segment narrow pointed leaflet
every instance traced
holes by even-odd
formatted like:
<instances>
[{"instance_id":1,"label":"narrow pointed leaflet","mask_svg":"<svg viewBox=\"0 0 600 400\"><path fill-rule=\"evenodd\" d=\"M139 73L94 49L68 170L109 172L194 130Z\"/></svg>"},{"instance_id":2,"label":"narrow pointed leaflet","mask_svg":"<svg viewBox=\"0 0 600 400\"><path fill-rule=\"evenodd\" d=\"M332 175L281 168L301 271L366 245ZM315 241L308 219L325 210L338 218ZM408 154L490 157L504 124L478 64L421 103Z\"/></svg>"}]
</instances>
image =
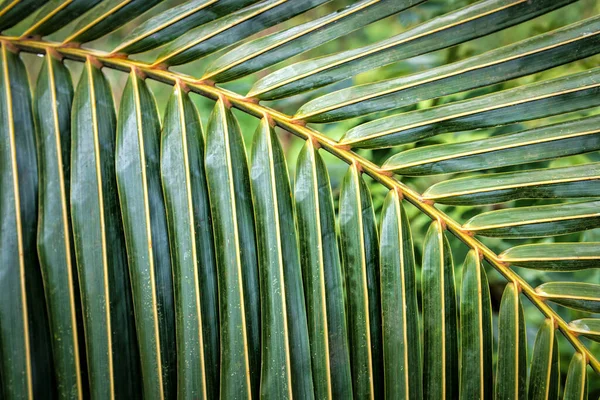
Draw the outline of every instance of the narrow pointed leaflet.
<instances>
[{"instance_id":1,"label":"narrow pointed leaflet","mask_svg":"<svg viewBox=\"0 0 600 400\"><path fill-rule=\"evenodd\" d=\"M46 3L49 0L4 0L0 6L0 31L4 31L22 21L32 13Z\"/></svg>"},{"instance_id":2,"label":"narrow pointed leaflet","mask_svg":"<svg viewBox=\"0 0 600 400\"><path fill-rule=\"evenodd\" d=\"M298 156L294 194L295 200L300 256L302 266L310 344L312 372L316 399L352 398L352 385L344 297L343 279L338 250L333 199L328 171L313 142L308 140Z\"/></svg>"},{"instance_id":3,"label":"narrow pointed leaflet","mask_svg":"<svg viewBox=\"0 0 600 400\"><path fill-rule=\"evenodd\" d=\"M541 243L521 245L510 248L499 255L500 260L514 266L551 271L571 271L592 268L600 268L600 243L590 242L570 243L563 242L559 243Z\"/></svg>"},{"instance_id":4,"label":"narrow pointed leaflet","mask_svg":"<svg viewBox=\"0 0 600 400\"><path fill-rule=\"evenodd\" d=\"M30 27L23 33L23 37L32 36L46 36L62 28L92 8L102 0L49 0L44 6L39 9Z\"/></svg>"},{"instance_id":5,"label":"narrow pointed leaflet","mask_svg":"<svg viewBox=\"0 0 600 400\"><path fill-rule=\"evenodd\" d=\"M383 205L380 229L380 270L383 358L385 397L390 398L422 398L421 365L421 345L419 329L414 249L409 222L398 191L389 191Z\"/></svg>"},{"instance_id":6,"label":"narrow pointed leaflet","mask_svg":"<svg viewBox=\"0 0 600 400\"><path fill-rule=\"evenodd\" d=\"M459 363L457 322L457 309L454 276L454 269L451 250L446 236L440 221L435 221L430 225L424 241L422 279L424 362L423 385L425 398L454 399L458 398L458 386L459 380L458 367Z\"/></svg>"},{"instance_id":7,"label":"narrow pointed leaflet","mask_svg":"<svg viewBox=\"0 0 600 400\"><path fill-rule=\"evenodd\" d=\"M523 310L520 300L520 293L514 283L507 283L502 297L498 319L498 360L496 374L496 382L495 399L525 399L527 395L527 354L526 331Z\"/></svg>"},{"instance_id":8,"label":"narrow pointed leaflet","mask_svg":"<svg viewBox=\"0 0 600 400\"><path fill-rule=\"evenodd\" d=\"M224 82L233 80L263 69L311 49L336 38L347 34L364 26L410 7L424 0L362 0L350 5L345 8L309 22L240 45L219 58L210 65L202 79L218 82Z\"/></svg>"},{"instance_id":9,"label":"narrow pointed leaflet","mask_svg":"<svg viewBox=\"0 0 600 400\"><path fill-rule=\"evenodd\" d=\"M129 38L111 52L113 53L134 54L153 49L171 41L187 31L214 19L238 10L260 0L192 0L173 7L143 22L132 30Z\"/></svg>"},{"instance_id":10,"label":"narrow pointed leaflet","mask_svg":"<svg viewBox=\"0 0 600 400\"><path fill-rule=\"evenodd\" d=\"M585 358L581 353L575 353L570 362L567 375L564 391L564 395L563 400L584 400L588 399L587 365Z\"/></svg>"},{"instance_id":11,"label":"narrow pointed leaflet","mask_svg":"<svg viewBox=\"0 0 600 400\"><path fill-rule=\"evenodd\" d=\"M423 101L494 84L545 70L593 55L600 51L600 17L595 17L540 35L463 60L406 76L378 82L351 87L330 93L312 100L300 108L295 118L317 123L332 122L386 110L396 109Z\"/></svg>"},{"instance_id":12,"label":"narrow pointed leaflet","mask_svg":"<svg viewBox=\"0 0 600 400\"><path fill-rule=\"evenodd\" d=\"M521 86L465 100L377 119L350 129L339 142L357 148L384 148L414 142L445 133L471 130L532 120L589 108L600 105L600 68L595 68L583 72Z\"/></svg>"},{"instance_id":13,"label":"narrow pointed leaflet","mask_svg":"<svg viewBox=\"0 0 600 400\"><path fill-rule=\"evenodd\" d=\"M423 198L444 204L461 205L480 205L501 203L519 199L551 199L600 197L600 163L589 163L575 166L529 170L501 173L493 173L452 179L435 184L423 193Z\"/></svg>"},{"instance_id":14,"label":"narrow pointed leaflet","mask_svg":"<svg viewBox=\"0 0 600 400\"><path fill-rule=\"evenodd\" d=\"M260 299L254 219L248 168L243 139L236 119L223 99L219 99L210 118L207 129L205 165L210 198L217 263L221 335L220 398L258 398L260 377Z\"/></svg>"},{"instance_id":15,"label":"narrow pointed leaflet","mask_svg":"<svg viewBox=\"0 0 600 400\"><path fill-rule=\"evenodd\" d=\"M528 398L532 400L555 400L559 399L560 371L558 343L555 334L554 320L546 319L541 326L536 337L532 357L529 377L528 390Z\"/></svg>"},{"instance_id":16,"label":"narrow pointed leaflet","mask_svg":"<svg viewBox=\"0 0 600 400\"><path fill-rule=\"evenodd\" d=\"M248 93L248 97L255 97L261 100L273 100L315 89L347 78L368 70L465 42L517 24L573 2L575 0L540 0L533 2L526 0L484 0L433 19L388 39L363 47L337 53L329 56L303 61L281 69L259 80Z\"/></svg>"},{"instance_id":17,"label":"narrow pointed leaflet","mask_svg":"<svg viewBox=\"0 0 600 400\"><path fill-rule=\"evenodd\" d=\"M494 237L517 238L541 237L558 235L592 229L600 226L600 201L592 201L588 202L568 203L514 208L490 211L478 215L472 218L464 224L463 228L477 235Z\"/></svg>"},{"instance_id":18,"label":"narrow pointed leaflet","mask_svg":"<svg viewBox=\"0 0 600 400\"><path fill-rule=\"evenodd\" d=\"M553 281L538 286L535 290L537 295L547 301L555 303L562 306L585 312L596 313L600 313L600 284L579 282L565 282Z\"/></svg>"},{"instance_id":19,"label":"narrow pointed leaflet","mask_svg":"<svg viewBox=\"0 0 600 400\"><path fill-rule=\"evenodd\" d=\"M25 65L17 53L4 42L0 46L0 70L2 74L0 78L0 186L0 218L2 222L0 233L0 368L2 374L2 394L7 400L18 399L30 399L51 395L54 390L51 344L42 278L36 248L38 192L38 174L36 157L35 128L32 113L31 95Z\"/></svg>"},{"instance_id":20,"label":"narrow pointed leaflet","mask_svg":"<svg viewBox=\"0 0 600 400\"><path fill-rule=\"evenodd\" d=\"M585 318L570 322L569 325L570 330L578 334L596 342L600 342L600 318Z\"/></svg>"},{"instance_id":21,"label":"narrow pointed leaflet","mask_svg":"<svg viewBox=\"0 0 600 400\"><path fill-rule=\"evenodd\" d=\"M378 243L374 212L370 192L362 177L357 164L351 164L342 182L340 194L339 215L339 229L343 267L345 273L351 370L353 381L354 397L376 399L383 397L383 372L381 318L380 306Z\"/></svg>"},{"instance_id":22,"label":"narrow pointed leaflet","mask_svg":"<svg viewBox=\"0 0 600 400\"><path fill-rule=\"evenodd\" d=\"M141 379L133 308L125 242L122 231L122 222L118 199L115 172L115 148L116 120L111 89L105 77L92 60L87 60L74 95L72 111L71 191L70 196L73 236L80 286L86 343L86 352L91 398L131 398L141 394Z\"/></svg>"},{"instance_id":23,"label":"narrow pointed leaflet","mask_svg":"<svg viewBox=\"0 0 600 400\"><path fill-rule=\"evenodd\" d=\"M72 32L62 43L85 43L99 38L119 28L151 8L163 0L104 0L79 19Z\"/></svg>"},{"instance_id":24,"label":"narrow pointed leaflet","mask_svg":"<svg viewBox=\"0 0 600 400\"><path fill-rule=\"evenodd\" d=\"M489 169L515 165L519 165L596 151L600 149L600 116L594 116L556 124L543 126L532 129L514 133L465 142L425 146L412 149L393 155L383 164L382 168L401 175L414 176L441 174Z\"/></svg>"},{"instance_id":25,"label":"narrow pointed leaflet","mask_svg":"<svg viewBox=\"0 0 600 400\"><path fill-rule=\"evenodd\" d=\"M314 394L305 303L295 224L293 203L284 153L274 130L265 116L261 121L254 135L251 154L251 178L256 227L261 295L262 362L261 377L261 398L287 399L314 399Z\"/></svg>"},{"instance_id":26,"label":"narrow pointed leaflet","mask_svg":"<svg viewBox=\"0 0 600 400\"><path fill-rule=\"evenodd\" d=\"M176 390L175 326L173 289L167 227L162 189L160 184L159 157L160 124L155 101L144 80L139 77L134 69L130 74L122 95L118 118L116 142L116 174L130 273L144 388L145 395L159 398L170 397Z\"/></svg>"},{"instance_id":27,"label":"narrow pointed leaflet","mask_svg":"<svg viewBox=\"0 0 600 400\"><path fill-rule=\"evenodd\" d=\"M257 3L191 30L181 35L172 42L166 45L161 53L152 65L170 66L184 64L217 51L255 33L289 19L329 0L266 0Z\"/></svg>"},{"instance_id":28,"label":"narrow pointed leaflet","mask_svg":"<svg viewBox=\"0 0 600 400\"><path fill-rule=\"evenodd\" d=\"M461 373L460 398L466 400L475 398L482 399L492 399L493 389L493 378L492 361L493 349L492 312L489 287L486 273L479 254L476 250L470 250L465 259L462 275L462 289L460 299L461 343L461 356L460 369Z\"/></svg>"},{"instance_id":29,"label":"narrow pointed leaflet","mask_svg":"<svg viewBox=\"0 0 600 400\"><path fill-rule=\"evenodd\" d=\"M73 87L70 74L64 64L52 54L47 54L38 77L34 101L34 116L36 120L37 136L40 198L37 243L52 336L52 346L58 394L63 398L83 398L87 386L81 373L85 371L85 358L83 330L77 269L72 237L69 199L70 187L71 111L73 97Z\"/></svg>"},{"instance_id":30,"label":"narrow pointed leaflet","mask_svg":"<svg viewBox=\"0 0 600 400\"><path fill-rule=\"evenodd\" d=\"M177 361L177 396L209 399L219 397L219 331L217 273L208 191L204 168L204 142L197 110L183 88L177 85L170 98L164 116L161 145L161 174L167 217L173 274L176 325Z\"/></svg>"}]
</instances>

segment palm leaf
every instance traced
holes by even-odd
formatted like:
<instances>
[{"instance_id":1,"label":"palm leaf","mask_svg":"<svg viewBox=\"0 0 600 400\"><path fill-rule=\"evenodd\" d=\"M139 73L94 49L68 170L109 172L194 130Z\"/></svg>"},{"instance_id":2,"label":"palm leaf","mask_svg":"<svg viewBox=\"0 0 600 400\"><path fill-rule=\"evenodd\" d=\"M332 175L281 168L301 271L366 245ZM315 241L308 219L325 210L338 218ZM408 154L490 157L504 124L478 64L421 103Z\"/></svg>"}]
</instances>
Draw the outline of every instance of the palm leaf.
<instances>
[{"instance_id":1,"label":"palm leaf","mask_svg":"<svg viewBox=\"0 0 600 400\"><path fill-rule=\"evenodd\" d=\"M583 398L598 391L598 319L600 292L593 269L598 268L598 199L600 195L598 115L600 69L596 66L599 32L597 8L574 0L493 0L443 2L415 0L191 0L184 3L129 0L4 0L0 5L1 82L0 101L0 260L0 398L217 398L540 398ZM194 103L197 95L216 102L204 135L200 120L208 115L207 102ZM76 90L72 90L71 63L83 66ZM169 101L149 80L174 87ZM534 342L527 342L526 322L540 327ZM259 119L252 146L245 145L253 128L248 116ZM306 142L296 159L294 140L279 128ZM350 165L342 179L334 158ZM573 357L568 369L560 369L559 358ZM22 53L44 55L38 63ZM114 76L129 77L123 89ZM28 74L37 81L33 97ZM112 91L119 94L117 116ZM156 106L166 109L162 123Z\"/></svg>"},{"instance_id":2,"label":"palm leaf","mask_svg":"<svg viewBox=\"0 0 600 400\"><path fill-rule=\"evenodd\" d=\"M260 321L258 267L253 210L250 188L250 181L243 141L237 122L223 99L219 100L211 116L207 130L206 158L205 165L213 220L218 277L220 292L221 350L220 395L224 397L236 397L253 398L258 394L260 373Z\"/></svg>"},{"instance_id":3,"label":"palm leaf","mask_svg":"<svg viewBox=\"0 0 600 400\"><path fill-rule=\"evenodd\" d=\"M72 113L71 191L70 196L75 250L81 291L86 343L86 352L91 395L100 397L133 396L141 390L141 384L134 319L124 235L120 229L114 229L122 224L117 194L114 153L115 149L116 120L111 91L105 76L92 62L88 60L75 92Z\"/></svg>"},{"instance_id":4,"label":"palm leaf","mask_svg":"<svg viewBox=\"0 0 600 400\"><path fill-rule=\"evenodd\" d=\"M208 191L204 168L204 142L196 109L184 88L178 86L172 93L165 112L161 143L161 173L169 235L173 273L177 354L178 389L182 396L211 398L219 395L219 372L214 366L219 364L219 329L217 272ZM186 190L180 190L182 181Z\"/></svg>"}]
</instances>

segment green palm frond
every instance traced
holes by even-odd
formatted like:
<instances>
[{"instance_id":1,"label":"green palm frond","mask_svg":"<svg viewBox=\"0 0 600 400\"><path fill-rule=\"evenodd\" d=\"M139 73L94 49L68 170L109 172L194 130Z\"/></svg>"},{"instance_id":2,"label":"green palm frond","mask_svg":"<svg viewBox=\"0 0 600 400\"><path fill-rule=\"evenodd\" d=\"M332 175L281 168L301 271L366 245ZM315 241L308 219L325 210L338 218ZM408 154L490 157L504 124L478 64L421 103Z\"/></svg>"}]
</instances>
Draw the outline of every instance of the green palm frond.
<instances>
[{"instance_id":1,"label":"green palm frond","mask_svg":"<svg viewBox=\"0 0 600 400\"><path fill-rule=\"evenodd\" d=\"M582 11L583 0L491 0L446 2L419 0L195 0L180 2L152 0L3 0L0 4L0 398L282 398L583 399L600 392L600 322L599 243L594 230L600 227L600 116L600 66L600 9L595 4ZM545 26L502 45L495 32L512 32L568 10L577 10L579 20ZM420 22L399 32L387 28L409 14ZM351 47L348 43L373 28L379 38ZM448 59L410 67L417 56L441 57ZM297 153L282 130L305 141ZM468 43L484 43L485 51L459 52ZM172 86L168 101L154 81ZM335 159L349 165L340 174Z\"/></svg>"}]
</instances>

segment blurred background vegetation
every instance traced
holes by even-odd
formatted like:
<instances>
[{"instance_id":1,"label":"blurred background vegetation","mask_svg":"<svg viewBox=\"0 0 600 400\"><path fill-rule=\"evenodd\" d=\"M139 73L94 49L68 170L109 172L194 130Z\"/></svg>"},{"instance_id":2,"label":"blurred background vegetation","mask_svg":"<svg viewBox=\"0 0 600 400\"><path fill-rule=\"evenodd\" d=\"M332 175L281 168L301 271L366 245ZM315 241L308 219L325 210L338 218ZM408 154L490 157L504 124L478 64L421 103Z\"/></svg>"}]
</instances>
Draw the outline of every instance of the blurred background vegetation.
<instances>
[{"instance_id":1,"label":"blurred background vegetation","mask_svg":"<svg viewBox=\"0 0 600 400\"><path fill-rule=\"evenodd\" d=\"M291 115L305 102L322 94L355 84L368 83L403 76L460 60L543 33L551 31L600 13L600 0L580 0L572 4L517 26L462 44L363 73L322 89L266 104ZM274 67L224 85L229 90L245 95L256 80L281 67L302 60L331 54L339 51L361 47L397 34L432 18L475 2L474 0L430 0L418 6L370 25L363 29L287 60ZM424 108L473 97L530 83L583 71L600 65L600 55L592 57L525 77L471 91L419 103L415 106L326 125L314 125L317 129L331 137L337 139L354 126L384 115ZM594 109L581 112L496 128L447 134L423 141L415 145L464 141L512 132L586 115L598 114L600 110ZM134 20L114 33L87 45L92 48L110 51L126 37L132 29L149 16L184 2L180 0L165 0L146 14ZM600 270L569 273L551 273L520 269L518 273L534 287L544 282L556 280L574 280L600 283ZM248 40L314 19L354 3L354 0L334 0L252 37ZM442 206L443 211L462 224L477 213L509 206L543 205L546 201L518 200L515 205L510 203L479 208ZM423 239L430 219L411 206L406 208L411 221L417 261L419 266ZM525 299L523 303L528 327L529 360L537 330L543 320L542 314ZM286 151L291 179L294 179L295 158L304 142L283 130L280 137ZM574 165L589 161L600 161L598 152L536 163L536 167ZM331 156L324 154L329 167L335 200L339 189L339 184L348 166ZM487 266L494 312L498 310L505 282L491 267ZM220 52L203 59L173 69L199 78L209 64L224 53ZM600 241L600 228L585 232L545 239L541 241ZM259 120L235 110L248 147ZM448 176L401 178L404 182L422 193L428 187ZM126 74L110 70L105 71L114 89L115 103L118 107L121 92L127 78ZM172 89L170 86L150 81L150 85L156 96L161 116ZM507 248L528 241L483 238L483 242L498 254ZM204 127L215 102L193 94L193 99L200 112ZM362 155L379 164L401 148L361 151ZM561 370L565 376L573 349L560 334ZM378 215L387 189L370 180L376 215ZM450 235L454 259L462 261L469 249ZM36 76L42 60L34 56L24 54L30 75ZM556 308L559 314L567 321L585 317L584 313L564 308ZM590 379L589 399L600 398L600 379ZM79 63L67 62L76 83L82 67ZM50 36L49 40L62 40L73 27L68 27ZM134 57L140 60L149 60L162 50L158 49ZM595 355L600 356L600 345L582 339ZM461 266L458 262L455 268L456 283L460 286ZM490 172L511 171L524 166L501 168ZM21 31L18 25L6 33Z\"/></svg>"}]
</instances>

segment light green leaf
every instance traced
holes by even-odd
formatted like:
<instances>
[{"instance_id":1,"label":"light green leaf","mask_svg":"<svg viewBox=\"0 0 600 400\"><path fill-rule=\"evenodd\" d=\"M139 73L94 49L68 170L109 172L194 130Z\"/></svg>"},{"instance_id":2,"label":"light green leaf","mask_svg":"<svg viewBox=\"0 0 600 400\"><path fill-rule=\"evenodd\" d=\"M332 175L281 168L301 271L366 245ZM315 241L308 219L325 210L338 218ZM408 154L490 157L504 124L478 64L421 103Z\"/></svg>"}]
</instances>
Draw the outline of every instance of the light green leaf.
<instances>
[{"instance_id":1,"label":"light green leaf","mask_svg":"<svg viewBox=\"0 0 600 400\"><path fill-rule=\"evenodd\" d=\"M579 353L575 353L569 365L565 386L563 400L586 400L588 397L587 370L586 372L587 364L584 356Z\"/></svg>"},{"instance_id":2,"label":"light green leaf","mask_svg":"<svg viewBox=\"0 0 600 400\"><path fill-rule=\"evenodd\" d=\"M402 175L414 176L463 172L488 169L514 165L521 165L538 161L555 159L572 155L600 150L600 116L589 117L585 118L541 127L510 134L471 141L418 147L392 156L383 164L382 169Z\"/></svg>"},{"instance_id":3,"label":"light green leaf","mask_svg":"<svg viewBox=\"0 0 600 400\"><path fill-rule=\"evenodd\" d=\"M349 130L340 141L341 144L359 148L384 148L414 142L440 134L491 127L542 118L584 109L600 105L600 67L579 73L523 86L436 107L398 114L365 123Z\"/></svg>"},{"instance_id":4,"label":"light green leaf","mask_svg":"<svg viewBox=\"0 0 600 400\"><path fill-rule=\"evenodd\" d=\"M219 330L217 273L209 199L204 167L204 143L197 111L189 97L178 85L169 99L164 116L164 125L161 135L161 175L164 194L172 263L175 304L177 356L177 393L181 398L217 398L219 393Z\"/></svg>"},{"instance_id":5,"label":"light green leaf","mask_svg":"<svg viewBox=\"0 0 600 400\"><path fill-rule=\"evenodd\" d=\"M422 382L421 347L418 310L414 251L411 231L408 218L401 203L398 191L389 191L382 208L380 246L382 330L385 398L395 398L418 399L422 398Z\"/></svg>"},{"instance_id":6,"label":"light green leaf","mask_svg":"<svg viewBox=\"0 0 600 400\"><path fill-rule=\"evenodd\" d=\"M262 345L261 397L312 399L314 395L306 313L292 199L286 163L281 145L268 120L263 117L254 135L251 156L251 178L254 209L255 213L262 307L261 313Z\"/></svg>"},{"instance_id":7,"label":"light green leaf","mask_svg":"<svg viewBox=\"0 0 600 400\"><path fill-rule=\"evenodd\" d=\"M84 341L77 270L72 238L69 197L70 187L71 113L73 95L73 87L70 74L64 64L52 55L46 55L42 69L38 77L34 100L34 116L36 121L37 133L39 180L39 210L37 238L38 251L49 317L56 381L59 397L70 398L82 397L84 390L82 376L85 360Z\"/></svg>"},{"instance_id":8,"label":"light green leaf","mask_svg":"<svg viewBox=\"0 0 600 400\"><path fill-rule=\"evenodd\" d=\"M532 199L549 198L553 199L570 198L583 198L600 196L600 163L591 163L581 165L555 168L551 168L514 172L480 175L453 179L441 182L432 186L424 192L423 198L444 204L463 205L471 205L494 204L520 199Z\"/></svg>"},{"instance_id":9,"label":"light green leaf","mask_svg":"<svg viewBox=\"0 0 600 400\"><path fill-rule=\"evenodd\" d=\"M496 382L495 399L525 399L527 395L527 354L526 330L523 312L519 292L514 283L508 283L502 297L498 319L498 361L496 375Z\"/></svg>"},{"instance_id":10,"label":"light green leaf","mask_svg":"<svg viewBox=\"0 0 600 400\"><path fill-rule=\"evenodd\" d=\"M251 35L291 18L323 3L329 0L265 0L191 30L177 37L174 41L167 45L152 65L170 66L184 64L212 53Z\"/></svg>"},{"instance_id":11,"label":"light green leaf","mask_svg":"<svg viewBox=\"0 0 600 400\"><path fill-rule=\"evenodd\" d=\"M251 4L258 2L260 0L192 0L173 7L143 22L130 33L131 38L125 41L113 50L113 53L133 54L143 52L157 47L177 38L191 29L217 18L231 13Z\"/></svg>"},{"instance_id":12,"label":"light green leaf","mask_svg":"<svg viewBox=\"0 0 600 400\"><path fill-rule=\"evenodd\" d=\"M558 343L555 334L555 329L554 321L550 319L545 319L536 336L531 363L528 387L528 398L531 400L555 400L559 398L560 380L560 365Z\"/></svg>"},{"instance_id":13,"label":"light green leaf","mask_svg":"<svg viewBox=\"0 0 600 400\"><path fill-rule=\"evenodd\" d=\"M600 342L600 319L588 318L573 321L569 323L569 329L577 334L588 338L593 341Z\"/></svg>"},{"instance_id":14,"label":"light green leaf","mask_svg":"<svg viewBox=\"0 0 600 400\"><path fill-rule=\"evenodd\" d=\"M354 397L377 399L383 396L383 378L382 341L379 280L378 244L374 213L370 192L360 173L357 165L353 164L348 170L341 184L339 210L339 225L342 261L345 274L348 325Z\"/></svg>"},{"instance_id":15,"label":"light green leaf","mask_svg":"<svg viewBox=\"0 0 600 400\"><path fill-rule=\"evenodd\" d=\"M467 230L477 235L508 238L521 238L555 236L600 227L600 201L591 201L589 202L569 203L513 208L509 208L482 213L472 218L463 225L463 229Z\"/></svg>"},{"instance_id":16,"label":"light green leaf","mask_svg":"<svg viewBox=\"0 0 600 400\"><path fill-rule=\"evenodd\" d=\"M315 390L315 398L320 399L352 398L352 383L345 312L343 279L339 257L335 223L335 216L329 176L324 162L311 141L307 141L298 157L294 192L301 262L303 271L304 284L310 344L312 372Z\"/></svg>"},{"instance_id":17,"label":"light green leaf","mask_svg":"<svg viewBox=\"0 0 600 400\"><path fill-rule=\"evenodd\" d=\"M259 392L260 370L260 320L260 301L254 219L248 169L242 136L237 122L223 100L218 100L210 119L207 130L205 165L212 213L218 275L221 339L220 398L257 398Z\"/></svg>"},{"instance_id":18,"label":"light green leaf","mask_svg":"<svg viewBox=\"0 0 600 400\"><path fill-rule=\"evenodd\" d=\"M363 0L354 3L343 9L325 16L274 34L259 38L247 43L240 45L219 58L210 65L202 79L218 82L224 82L233 80L263 69L311 49L336 38L347 34L364 26L410 7L424 0Z\"/></svg>"},{"instance_id":19,"label":"light green leaf","mask_svg":"<svg viewBox=\"0 0 600 400\"><path fill-rule=\"evenodd\" d=\"M600 17L594 17L557 30L540 35L457 62L410 75L374 83L356 86L329 93L310 101L299 109L294 118L317 123L331 122L360 116L380 111L399 108L430 99L494 84L534 73L590 56L600 51Z\"/></svg>"},{"instance_id":20,"label":"light green leaf","mask_svg":"<svg viewBox=\"0 0 600 400\"><path fill-rule=\"evenodd\" d=\"M258 81L248 93L247 97L255 97L261 100L274 100L321 87L345 79L358 73L468 41L514 25L570 3L575 0L540 0L533 2L518 0L484 0L431 20L388 39L363 47L345 51L329 56L303 61L281 69Z\"/></svg>"},{"instance_id":21,"label":"light green leaf","mask_svg":"<svg viewBox=\"0 0 600 400\"><path fill-rule=\"evenodd\" d=\"M121 213L118 202L115 172L115 144L116 120L111 89L103 73L88 60L85 65L74 96L72 111L71 192L70 199L74 241L81 295L86 343L88 375L91 398L123 397L128 398L138 396L142 389L132 299Z\"/></svg>"},{"instance_id":22,"label":"light green leaf","mask_svg":"<svg viewBox=\"0 0 600 400\"><path fill-rule=\"evenodd\" d=\"M587 312L596 313L600 313L600 285L598 284L579 282L548 282L537 287L535 290L538 296L545 300L573 309Z\"/></svg>"},{"instance_id":23,"label":"light green leaf","mask_svg":"<svg viewBox=\"0 0 600 400\"><path fill-rule=\"evenodd\" d=\"M19 55L15 53L3 42L1 46L0 70L2 74L0 78L0 163L0 218L2 224L0 231L0 322L0 370L2 374L2 393L7 400L40 398L53 392L51 341L44 297L44 289L36 249L36 235L38 196L38 175L35 142L35 132L30 89L25 66Z\"/></svg>"},{"instance_id":24,"label":"light green leaf","mask_svg":"<svg viewBox=\"0 0 600 400\"><path fill-rule=\"evenodd\" d=\"M492 313L490 295L487 276L481 262L479 254L472 249L467 255L464 263L462 275L462 290L460 298L461 344L461 371L460 398L465 400L477 398L482 399L492 399L493 383L492 358L493 350Z\"/></svg>"},{"instance_id":25,"label":"light green leaf","mask_svg":"<svg viewBox=\"0 0 600 400\"><path fill-rule=\"evenodd\" d=\"M424 398L451 399L458 399L459 379L458 323L452 254L447 238L439 221L435 221L430 226L424 239L422 277L422 299L424 354Z\"/></svg>"},{"instance_id":26,"label":"light green leaf","mask_svg":"<svg viewBox=\"0 0 600 400\"><path fill-rule=\"evenodd\" d=\"M552 271L569 271L593 268L600 268L600 243L583 242L581 243L546 243L526 244L510 248L499 255L500 260L511 265L520 267Z\"/></svg>"}]
</instances>

